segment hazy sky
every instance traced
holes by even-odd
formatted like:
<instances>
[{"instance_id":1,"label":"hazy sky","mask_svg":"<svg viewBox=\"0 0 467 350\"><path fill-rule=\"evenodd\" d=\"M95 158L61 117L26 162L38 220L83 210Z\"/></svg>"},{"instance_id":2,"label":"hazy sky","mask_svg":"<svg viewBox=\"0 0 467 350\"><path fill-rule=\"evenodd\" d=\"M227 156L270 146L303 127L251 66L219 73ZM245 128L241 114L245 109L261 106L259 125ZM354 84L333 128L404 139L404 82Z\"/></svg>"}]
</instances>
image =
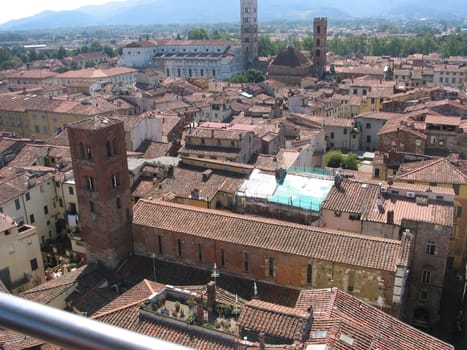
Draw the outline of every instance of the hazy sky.
<instances>
[{"instance_id":1,"label":"hazy sky","mask_svg":"<svg viewBox=\"0 0 467 350\"><path fill-rule=\"evenodd\" d=\"M57 11L75 9L87 5L97 5L107 3L113 1L126 1L124 0L2 0L0 15L0 23L3 23L13 19L28 17L46 10L52 10Z\"/></svg>"}]
</instances>

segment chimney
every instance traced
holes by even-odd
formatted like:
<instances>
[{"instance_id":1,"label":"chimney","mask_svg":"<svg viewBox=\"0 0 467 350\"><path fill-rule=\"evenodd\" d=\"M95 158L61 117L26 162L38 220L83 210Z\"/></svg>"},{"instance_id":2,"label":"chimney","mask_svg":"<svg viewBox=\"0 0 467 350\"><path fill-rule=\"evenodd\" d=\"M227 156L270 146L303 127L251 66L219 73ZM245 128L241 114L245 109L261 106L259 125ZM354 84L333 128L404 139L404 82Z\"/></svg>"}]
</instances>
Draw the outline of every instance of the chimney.
<instances>
[{"instance_id":1,"label":"chimney","mask_svg":"<svg viewBox=\"0 0 467 350\"><path fill-rule=\"evenodd\" d=\"M214 281L210 281L207 285L207 304L208 310L209 312L213 312L215 311L216 297L216 284Z\"/></svg>"},{"instance_id":2,"label":"chimney","mask_svg":"<svg viewBox=\"0 0 467 350\"><path fill-rule=\"evenodd\" d=\"M265 336L264 332L260 332L258 336L259 346L260 349L263 350L265 349Z\"/></svg>"},{"instance_id":3,"label":"chimney","mask_svg":"<svg viewBox=\"0 0 467 350\"><path fill-rule=\"evenodd\" d=\"M387 213L387 224L394 224L394 212L393 210L389 210Z\"/></svg>"},{"instance_id":4,"label":"chimney","mask_svg":"<svg viewBox=\"0 0 467 350\"><path fill-rule=\"evenodd\" d=\"M203 300L202 296L198 296L196 299L196 316L197 322L202 323L204 323L204 313Z\"/></svg>"}]
</instances>

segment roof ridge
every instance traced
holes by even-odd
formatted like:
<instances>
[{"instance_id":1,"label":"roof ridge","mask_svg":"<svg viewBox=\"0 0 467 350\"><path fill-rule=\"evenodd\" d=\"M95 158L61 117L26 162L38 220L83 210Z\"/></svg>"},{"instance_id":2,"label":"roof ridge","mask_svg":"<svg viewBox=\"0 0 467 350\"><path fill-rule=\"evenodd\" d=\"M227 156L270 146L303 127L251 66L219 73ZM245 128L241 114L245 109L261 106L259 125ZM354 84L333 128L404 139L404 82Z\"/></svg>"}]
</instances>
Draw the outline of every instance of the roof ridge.
<instances>
[{"instance_id":1,"label":"roof ridge","mask_svg":"<svg viewBox=\"0 0 467 350\"><path fill-rule=\"evenodd\" d=\"M275 219L264 218L221 211L220 210L197 207L155 199L155 200L140 199L135 207L144 205L144 204L165 206L193 212L200 212L208 214L215 215L222 217L228 217L252 222L256 222L274 225L289 228L302 229L309 232L325 234L344 237L355 238L368 241L375 241L388 243L400 246L400 241L391 239L354 233L319 227L303 225L290 222L286 222Z\"/></svg>"},{"instance_id":2,"label":"roof ridge","mask_svg":"<svg viewBox=\"0 0 467 350\"><path fill-rule=\"evenodd\" d=\"M33 289L27 290L21 293L21 296L25 295L29 295L34 294L39 292L43 292L49 290L58 288L66 286L72 284L74 284L76 280L72 280L74 281L65 282L65 283L47 287L44 286L44 288L38 289Z\"/></svg>"},{"instance_id":3,"label":"roof ridge","mask_svg":"<svg viewBox=\"0 0 467 350\"><path fill-rule=\"evenodd\" d=\"M109 310L105 312L94 314L96 315L91 316L91 319L97 319L104 316L126 309L141 303L148 299L146 297L142 299L140 299L129 304L118 307L114 309Z\"/></svg>"},{"instance_id":4,"label":"roof ridge","mask_svg":"<svg viewBox=\"0 0 467 350\"><path fill-rule=\"evenodd\" d=\"M423 165L420 167L412 170L406 173L401 175L398 178L404 177L408 175L412 175L417 172L427 169L429 167L442 162L447 163L451 170L455 172L462 177L467 180L467 176L454 165L446 158L441 158L429 160L425 160L421 162L427 162L428 164Z\"/></svg>"},{"instance_id":5,"label":"roof ridge","mask_svg":"<svg viewBox=\"0 0 467 350\"><path fill-rule=\"evenodd\" d=\"M155 293L155 291L150 284L150 281L147 279L145 279L143 280L146 286L149 290L151 293L151 294Z\"/></svg>"},{"instance_id":6,"label":"roof ridge","mask_svg":"<svg viewBox=\"0 0 467 350\"><path fill-rule=\"evenodd\" d=\"M294 307L289 307L281 305L275 304L260 300L254 300L254 299L249 302L245 305L248 307L256 308L256 309L264 311L278 313L284 315L303 318L309 318L310 314L298 308ZM270 309L265 306L272 305L278 307L273 309L271 307ZM296 310L298 312L293 312L292 310ZM287 311L290 310L290 312Z\"/></svg>"}]
</instances>

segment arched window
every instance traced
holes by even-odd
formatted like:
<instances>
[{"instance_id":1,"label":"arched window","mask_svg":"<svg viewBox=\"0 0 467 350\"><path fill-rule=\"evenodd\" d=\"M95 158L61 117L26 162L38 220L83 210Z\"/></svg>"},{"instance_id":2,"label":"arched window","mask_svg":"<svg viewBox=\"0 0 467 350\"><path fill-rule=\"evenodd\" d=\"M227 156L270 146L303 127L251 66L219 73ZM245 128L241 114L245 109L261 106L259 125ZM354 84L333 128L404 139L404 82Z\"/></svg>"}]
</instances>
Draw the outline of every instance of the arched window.
<instances>
[{"instance_id":1,"label":"arched window","mask_svg":"<svg viewBox=\"0 0 467 350\"><path fill-rule=\"evenodd\" d=\"M313 268L311 264L309 264L308 263L307 268L306 283L308 284L312 284L312 274Z\"/></svg>"}]
</instances>

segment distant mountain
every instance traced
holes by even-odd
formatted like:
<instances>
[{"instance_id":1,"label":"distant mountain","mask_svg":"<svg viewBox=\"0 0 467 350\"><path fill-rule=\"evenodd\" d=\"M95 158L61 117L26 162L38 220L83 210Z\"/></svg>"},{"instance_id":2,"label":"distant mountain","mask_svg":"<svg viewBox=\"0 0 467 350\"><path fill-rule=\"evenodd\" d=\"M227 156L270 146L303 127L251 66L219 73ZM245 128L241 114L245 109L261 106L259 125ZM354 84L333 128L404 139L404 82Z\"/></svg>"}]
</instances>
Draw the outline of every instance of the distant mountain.
<instances>
[{"instance_id":1,"label":"distant mountain","mask_svg":"<svg viewBox=\"0 0 467 350\"><path fill-rule=\"evenodd\" d=\"M147 25L156 24L236 22L240 20L239 0L128 0L124 2L111 2L104 5L86 6L74 11L53 12L47 11L31 17L8 22L0 26L0 30L35 30L39 29L78 26L105 25ZM441 2L430 0L381 0L377 2L368 0L329 0L325 2L294 0L259 0L259 20L263 22L279 20L285 21L302 20L309 20L317 16L324 16L333 19L372 17L390 18L394 17L417 18L450 18L467 17L467 7L464 0L445 0Z\"/></svg>"}]
</instances>

